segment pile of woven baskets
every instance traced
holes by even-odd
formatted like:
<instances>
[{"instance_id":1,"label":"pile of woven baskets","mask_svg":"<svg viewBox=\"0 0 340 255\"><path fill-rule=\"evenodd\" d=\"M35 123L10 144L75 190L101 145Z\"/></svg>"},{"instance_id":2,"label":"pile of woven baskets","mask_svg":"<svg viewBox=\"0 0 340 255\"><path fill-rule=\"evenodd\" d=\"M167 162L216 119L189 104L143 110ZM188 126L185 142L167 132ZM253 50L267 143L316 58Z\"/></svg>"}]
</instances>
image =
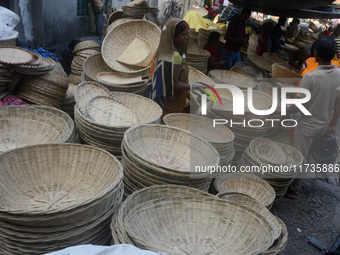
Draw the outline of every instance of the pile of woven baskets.
<instances>
[{"instance_id":1,"label":"pile of woven baskets","mask_svg":"<svg viewBox=\"0 0 340 255\"><path fill-rule=\"evenodd\" d=\"M71 72L76 75L80 76L83 70L83 64L86 59L91 56L100 53L101 48L99 44L92 40L86 40L88 41L83 41L77 44L74 49L73 51L74 57L71 64Z\"/></svg>"},{"instance_id":2,"label":"pile of woven baskets","mask_svg":"<svg viewBox=\"0 0 340 255\"><path fill-rule=\"evenodd\" d=\"M239 162L239 166L258 166L260 171L253 173L268 182L274 189L276 194L276 201L282 197L286 192L289 186L292 182L295 176L297 171L303 162L303 156L298 150L288 145L272 141L266 138L254 138L246 149Z\"/></svg>"},{"instance_id":3,"label":"pile of woven baskets","mask_svg":"<svg viewBox=\"0 0 340 255\"><path fill-rule=\"evenodd\" d=\"M112 216L121 204L123 192L123 170L119 161L106 151L89 146L72 144L48 144L46 145L37 145L14 150L0 155L0 191L1 197L0 220L0 233L1 237L0 244L2 253L9 254L43 254L71 246L92 243L90 244L107 245L111 238L110 225Z\"/></svg>"},{"instance_id":4,"label":"pile of woven baskets","mask_svg":"<svg viewBox=\"0 0 340 255\"><path fill-rule=\"evenodd\" d=\"M272 250L282 251L279 248L285 246L287 234L284 224L271 214L264 206L256 204L252 201L242 204L221 199L199 190L182 186L169 185L154 186L135 192L125 200L120 208L113 218L111 228L114 244L129 243L141 248L168 254L259 254ZM273 242L279 239L279 244ZM146 231L150 228L154 231Z\"/></svg>"},{"instance_id":5,"label":"pile of woven baskets","mask_svg":"<svg viewBox=\"0 0 340 255\"><path fill-rule=\"evenodd\" d=\"M220 166L228 166L234 156L235 152L233 146L234 135L232 131L225 126L219 125L214 127L213 120L208 118L196 115L191 114L179 113L167 114L169 115L164 116L163 121L166 125L176 127L187 131L194 135L198 136L207 141L217 150L220 156Z\"/></svg>"},{"instance_id":6,"label":"pile of woven baskets","mask_svg":"<svg viewBox=\"0 0 340 255\"><path fill-rule=\"evenodd\" d=\"M74 109L75 101L74 96L77 85L81 83L81 76L73 74L70 74L68 78L68 89L65 96L62 107L62 110L67 113L73 118L74 116Z\"/></svg>"},{"instance_id":7,"label":"pile of woven baskets","mask_svg":"<svg viewBox=\"0 0 340 255\"><path fill-rule=\"evenodd\" d=\"M209 75L216 84L231 84L236 86L242 89L252 88L256 87L257 84L258 83L248 76L243 74L239 72L230 71L222 70L210 70Z\"/></svg>"},{"instance_id":8,"label":"pile of woven baskets","mask_svg":"<svg viewBox=\"0 0 340 255\"><path fill-rule=\"evenodd\" d=\"M152 58L158 47L160 40L160 28L151 22L144 20L131 20L119 19L111 24L119 21L108 33L105 37L102 46L102 53L92 56L85 61L83 65L82 81L92 81L100 83L111 91L127 92L141 95L145 94L147 83L147 73L151 64Z\"/></svg>"},{"instance_id":9,"label":"pile of woven baskets","mask_svg":"<svg viewBox=\"0 0 340 255\"><path fill-rule=\"evenodd\" d=\"M52 71L55 66L55 61L49 58L44 58L39 54L35 52L32 52L23 48L14 46L0 46L0 63L6 64L11 69L18 73L24 74L35 75L41 75L46 74Z\"/></svg>"},{"instance_id":10,"label":"pile of woven baskets","mask_svg":"<svg viewBox=\"0 0 340 255\"><path fill-rule=\"evenodd\" d=\"M122 7L123 10L125 15L128 17L136 19L143 19L144 15L149 12L156 18L158 17L158 13L159 11L157 6L149 6L148 2L144 0L135 0Z\"/></svg>"},{"instance_id":11,"label":"pile of woven baskets","mask_svg":"<svg viewBox=\"0 0 340 255\"><path fill-rule=\"evenodd\" d=\"M128 129L125 133L122 145L123 155L122 163L124 167L124 183L125 189L124 194L128 195L142 188L158 184L175 184L193 187L203 190L208 191L214 173L210 174L206 169L210 166L218 166L220 159L218 152L211 144L199 137L195 136L184 130L163 125L142 125Z\"/></svg>"},{"instance_id":12,"label":"pile of woven baskets","mask_svg":"<svg viewBox=\"0 0 340 255\"><path fill-rule=\"evenodd\" d=\"M226 195L227 193L240 194L248 196L257 201L267 208L271 208L275 198L275 191L267 182L256 176L251 174L235 173L229 173L227 174L222 174L215 179L214 184L214 192L218 194L217 196L221 197L220 193L221 194Z\"/></svg>"},{"instance_id":13,"label":"pile of woven baskets","mask_svg":"<svg viewBox=\"0 0 340 255\"><path fill-rule=\"evenodd\" d=\"M144 97L129 93L117 92L111 94L109 90L97 83L93 82L83 82L77 86L75 93L75 98L76 104L74 109L75 115L75 120L81 142L102 148L108 151L120 159L121 157L121 144L123 137L125 131L132 126L137 124L154 123L160 123L160 118L162 114L162 110L158 104Z\"/></svg>"},{"instance_id":14,"label":"pile of woven baskets","mask_svg":"<svg viewBox=\"0 0 340 255\"><path fill-rule=\"evenodd\" d=\"M196 44L192 38L189 38L188 47L188 54L187 61L188 65L204 73L207 73L208 63L210 56L210 55L209 51L199 48Z\"/></svg>"},{"instance_id":15,"label":"pile of woven baskets","mask_svg":"<svg viewBox=\"0 0 340 255\"><path fill-rule=\"evenodd\" d=\"M233 115L233 97L228 89L216 89L220 96L223 105L215 104L211 99L207 106L208 117L212 119L221 119L232 120L234 124L229 123L231 129L235 135L234 144L235 151L235 155L233 159L233 163L236 164L242 155L245 149L254 138L259 137L265 136L270 130L274 128L271 123L263 120L269 116L258 116L251 113L247 105L245 105L245 110L244 115ZM254 108L258 110L269 110L272 106L272 97L260 91L253 90L252 95L252 99ZM244 92L245 102L247 102L248 94L247 92ZM257 121L253 122L251 121L256 117ZM252 122L250 126L248 120Z\"/></svg>"},{"instance_id":16,"label":"pile of woven baskets","mask_svg":"<svg viewBox=\"0 0 340 255\"><path fill-rule=\"evenodd\" d=\"M75 136L75 129L73 120L64 112L55 108L44 106L8 106L6 107L0 107L0 127L2 131L0 139L0 154L17 148L21 148L26 146L33 145L51 143L70 143L74 142Z\"/></svg>"},{"instance_id":17,"label":"pile of woven baskets","mask_svg":"<svg viewBox=\"0 0 340 255\"><path fill-rule=\"evenodd\" d=\"M18 91L17 95L22 98L29 102L36 104L42 105L49 106L61 109L65 98L68 87L68 79L66 74L63 68L59 62L55 62L55 67L50 73L42 75L27 75L23 76L18 84Z\"/></svg>"}]
</instances>

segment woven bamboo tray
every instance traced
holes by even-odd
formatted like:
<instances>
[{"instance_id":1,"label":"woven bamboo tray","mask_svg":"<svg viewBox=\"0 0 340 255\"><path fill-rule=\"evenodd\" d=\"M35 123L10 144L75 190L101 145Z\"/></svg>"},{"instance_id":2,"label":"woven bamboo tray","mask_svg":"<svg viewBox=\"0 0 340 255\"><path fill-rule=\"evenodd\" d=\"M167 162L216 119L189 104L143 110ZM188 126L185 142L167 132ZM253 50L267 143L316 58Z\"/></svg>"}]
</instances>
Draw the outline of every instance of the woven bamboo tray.
<instances>
[{"instance_id":1,"label":"woven bamboo tray","mask_svg":"<svg viewBox=\"0 0 340 255\"><path fill-rule=\"evenodd\" d=\"M183 186L175 185L157 185L150 187L139 190L135 192L131 195L124 201L119 209L112 219L111 226L111 230L114 244L125 243L133 244L133 242L126 233L124 225L124 219L129 211L135 207L139 205L150 201L157 200L166 199L174 197L181 197L185 196L196 197L207 197L212 199L216 198L214 196L196 189Z\"/></svg>"},{"instance_id":2,"label":"woven bamboo tray","mask_svg":"<svg viewBox=\"0 0 340 255\"><path fill-rule=\"evenodd\" d=\"M174 172L195 173L195 166L214 166L218 164L220 160L219 154L214 147L204 140L187 132L177 128L159 125L143 125L136 127L132 127L126 131L123 138L126 149L130 150L133 155L148 164Z\"/></svg>"},{"instance_id":3,"label":"woven bamboo tray","mask_svg":"<svg viewBox=\"0 0 340 255\"><path fill-rule=\"evenodd\" d=\"M198 252L209 254L255 254L268 249L273 242L273 234L267 220L263 218L260 219L258 214L243 208L237 207L226 201L200 197L176 197L165 200L153 200L152 203L144 203L136 206L128 212L124 220L124 226L128 234L137 246L143 248L160 251L170 254L194 254ZM155 231L144 231L148 228L152 228ZM217 220L220 224L214 224ZM167 228L171 225L171 231ZM210 242L212 238L215 242ZM156 230L157 235L153 234Z\"/></svg>"},{"instance_id":4,"label":"woven bamboo tray","mask_svg":"<svg viewBox=\"0 0 340 255\"><path fill-rule=\"evenodd\" d=\"M235 192L247 195L254 199L260 203L265 207L270 208L275 198L275 192L273 188L269 184L263 180L253 175L247 174L242 174L237 173L233 174L222 174L217 178L215 179L214 184L215 189L218 193L229 192Z\"/></svg>"},{"instance_id":5,"label":"woven bamboo tray","mask_svg":"<svg viewBox=\"0 0 340 255\"><path fill-rule=\"evenodd\" d=\"M221 70L212 70L209 72L209 76L213 79L215 83L224 84L231 84L237 86L241 88L251 88L256 86L257 84L253 79L239 73L231 71Z\"/></svg>"},{"instance_id":6,"label":"woven bamboo tray","mask_svg":"<svg viewBox=\"0 0 340 255\"><path fill-rule=\"evenodd\" d=\"M0 156L0 163L2 170L2 175L6 175L6 183L2 177L3 205L0 211L1 231L1 245L5 245L11 251L17 253L44 253L61 249L77 244L93 243L104 244L108 239L109 225L112 214L117 210L122 201L122 182L123 174L121 165L113 156L102 150L90 146L66 144L52 144L48 145L39 145L18 149L10 153L6 153ZM20 187L30 187L30 193ZM25 176L25 178L18 178L18 176ZM17 162L14 166L11 162ZM98 172L93 178L94 172ZM84 182L90 184L84 186ZM23 162L22 158L28 159Z\"/></svg>"},{"instance_id":7,"label":"woven bamboo tray","mask_svg":"<svg viewBox=\"0 0 340 255\"><path fill-rule=\"evenodd\" d=\"M14 65L26 64L34 60L34 56L33 53L25 49L20 47L12 46L4 45L6 46L0 46L0 63L7 64L16 64Z\"/></svg>"},{"instance_id":8,"label":"woven bamboo tray","mask_svg":"<svg viewBox=\"0 0 340 255\"><path fill-rule=\"evenodd\" d=\"M12 68L15 72L23 74L36 75L41 75L49 73L51 71L52 71L56 64L56 62L50 58L42 58L41 61L40 59L38 64L36 64L31 62L25 65L11 65L11 70Z\"/></svg>"},{"instance_id":9,"label":"woven bamboo tray","mask_svg":"<svg viewBox=\"0 0 340 255\"><path fill-rule=\"evenodd\" d=\"M268 72L271 72L272 70L272 63L269 61L260 56L254 55L249 55L248 53L248 59L255 65L264 70Z\"/></svg>"},{"instance_id":10,"label":"woven bamboo tray","mask_svg":"<svg viewBox=\"0 0 340 255\"><path fill-rule=\"evenodd\" d=\"M126 16L129 17L136 19L143 19L144 15L149 12L155 17L158 17L158 11L159 13L158 7L154 7L150 6L151 7L130 6L123 6L122 8Z\"/></svg>"},{"instance_id":11,"label":"woven bamboo tray","mask_svg":"<svg viewBox=\"0 0 340 255\"><path fill-rule=\"evenodd\" d=\"M267 219L272 228L272 230L274 234L274 238L277 239L280 237L282 231L280 222L277 219L263 204L249 196L245 194L236 192L224 192L217 194L217 198L218 197L228 201L229 202L234 203L242 208L247 208L256 212L262 216L263 217Z\"/></svg>"},{"instance_id":12,"label":"woven bamboo tray","mask_svg":"<svg viewBox=\"0 0 340 255\"><path fill-rule=\"evenodd\" d=\"M103 58L107 65L111 68L117 71L125 73L139 73L144 71L148 69L148 68L126 66L126 65L121 64L117 61L118 57L122 54L131 42L138 36L150 42L151 46L150 54L152 57L155 51L156 53L160 40L160 35L161 31L156 25L151 22L144 20L128 21L116 27L109 32L104 39L102 46L102 52ZM139 52L135 52L136 55Z\"/></svg>"},{"instance_id":13,"label":"woven bamboo tray","mask_svg":"<svg viewBox=\"0 0 340 255\"><path fill-rule=\"evenodd\" d=\"M121 156L121 144L125 131L132 125L118 126L113 126L115 125L108 126L97 123L82 113L76 105L75 107L75 121L79 132L79 136L82 142L102 148L120 158ZM129 93L116 92L112 94L118 101L127 106L135 112L141 124L150 123L160 123L160 118L162 114L162 110L159 105L151 100L144 97ZM88 97L86 104L95 96L97 96L94 93L92 97Z\"/></svg>"},{"instance_id":14,"label":"woven bamboo tray","mask_svg":"<svg viewBox=\"0 0 340 255\"><path fill-rule=\"evenodd\" d=\"M27 106L8 106L0 108L0 120L2 133L0 147L0 153L30 145L52 143L60 143L71 142L73 141L72 137L74 134L74 128L73 121L64 113L49 107Z\"/></svg>"},{"instance_id":15,"label":"woven bamboo tray","mask_svg":"<svg viewBox=\"0 0 340 255\"><path fill-rule=\"evenodd\" d=\"M83 67L84 71L84 81L94 81L99 83L103 85L111 91L124 92L132 93L137 94L144 95L146 90L147 82L145 79L140 82L132 84L126 84L127 77L131 77L127 80L136 79L132 77L140 77L142 74L130 74L115 72L109 67L106 64L103 59L101 54L97 54L85 60ZM121 81L121 83L117 84L102 81L98 77L99 74L103 73L103 72L119 74L119 76L114 76L113 82L117 82Z\"/></svg>"}]
</instances>

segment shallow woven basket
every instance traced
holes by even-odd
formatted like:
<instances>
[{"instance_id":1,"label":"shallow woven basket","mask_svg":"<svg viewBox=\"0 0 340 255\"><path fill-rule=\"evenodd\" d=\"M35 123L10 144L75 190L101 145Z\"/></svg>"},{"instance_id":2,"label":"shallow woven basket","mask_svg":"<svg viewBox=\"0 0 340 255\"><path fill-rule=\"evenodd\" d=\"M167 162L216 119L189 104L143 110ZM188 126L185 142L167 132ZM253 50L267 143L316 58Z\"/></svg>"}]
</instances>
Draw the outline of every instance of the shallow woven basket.
<instances>
[{"instance_id":1,"label":"shallow woven basket","mask_svg":"<svg viewBox=\"0 0 340 255\"><path fill-rule=\"evenodd\" d=\"M272 97L273 93L273 88L277 88L278 94L277 94L279 97L280 99L280 89L281 87L279 85L268 82L262 82L257 85L258 90L262 91L263 92Z\"/></svg>"},{"instance_id":2,"label":"shallow woven basket","mask_svg":"<svg viewBox=\"0 0 340 255\"><path fill-rule=\"evenodd\" d=\"M0 155L1 175L7 178L1 178L1 186L0 190L3 203L0 212L1 219L6 219L4 215L8 214L13 217L36 216L37 219L41 218L47 220L47 216L51 219L63 213L67 213L74 209L87 205L104 196L120 184L123 177L122 167L118 160L107 152L98 148L88 146L72 144L50 144L46 145L37 145L18 149L12 152ZM25 178L18 178L18 176L25 176ZM26 192L29 187L30 192Z\"/></svg>"},{"instance_id":3,"label":"shallow woven basket","mask_svg":"<svg viewBox=\"0 0 340 255\"><path fill-rule=\"evenodd\" d=\"M301 165L302 165L304 158L302 154L298 150L291 146L283 143L277 142L275 143L279 145L279 146L284 152L286 156L286 160L285 164L288 165L290 165L298 167Z\"/></svg>"},{"instance_id":4,"label":"shallow woven basket","mask_svg":"<svg viewBox=\"0 0 340 255\"><path fill-rule=\"evenodd\" d=\"M5 45L1 46L0 47L0 63L7 64L13 64L15 65L26 64L34 60L34 56L32 52L21 47Z\"/></svg>"},{"instance_id":5,"label":"shallow woven basket","mask_svg":"<svg viewBox=\"0 0 340 255\"><path fill-rule=\"evenodd\" d=\"M139 123L139 119L135 113L131 108L117 100L115 100L111 97L105 96L95 96L88 102L87 107L87 114L92 120L101 125L108 126L124 126L135 125Z\"/></svg>"},{"instance_id":6,"label":"shallow woven basket","mask_svg":"<svg viewBox=\"0 0 340 255\"><path fill-rule=\"evenodd\" d=\"M256 55L249 55L248 53L248 58L252 63L268 72L271 72L272 70L272 63L269 61L260 56Z\"/></svg>"},{"instance_id":7,"label":"shallow woven basket","mask_svg":"<svg viewBox=\"0 0 340 255\"><path fill-rule=\"evenodd\" d=\"M75 47L72 53L74 54L87 49L96 49L100 50L100 45L94 41L92 40L87 40L85 41L79 42Z\"/></svg>"},{"instance_id":8,"label":"shallow woven basket","mask_svg":"<svg viewBox=\"0 0 340 255\"><path fill-rule=\"evenodd\" d=\"M275 192L273 188L265 181L253 175L247 174L243 174L236 173L232 174L222 174L215 179L214 186L218 193L227 192L236 192L241 193L247 195L256 200L266 207L269 208L273 202L275 198Z\"/></svg>"},{"instance_id":9,"label":"shallow woven basket","mask_svg":"<svg viewBox=\"0 0 340 255\"><path fill-rule=\"evenodd\" d=\"M156 200L167 199L170 197L181 197L185 196L196 197L209 197L214 199L214 196L200 190L183 186L175 185L156 185L136 191L132 194L124 201L119 209L112 219L111 228L114 244L124 243L128 243L133 244L133 242L126 233L124 225L124 219L129 211L135 207L146 202Z\"/></svg>"},{"instance_id":10,"label":"shallow woven basket","mask_svg":"<svg viewBox=\"0 0 340 255\"><path fill-rule=\"evenodd\" d=\"M127 85L134 84L142 82L142 78L140 74L127 74L115 72L102 72L97 75L97 80L102 83L106 84L110 86L119 85Z\"/></svg>"},{"instance_id":11,"label":"shallow woven basket","mask_svg":"<svg viewBox=\"0 0 340 255\"><path fill-rule=\"evenodd\" d=\"M124 225L127 233L137 246L151 250L164 252L168 254L255 254L268 249L273 242L273 232L265 219L260 219L256 213L233 205L226 201L200 197L176 197L171 199L152 201L137 206L128 212L124 220Z\"/></svg>"},{"instance_id":12,"label":"shallow woven basket","mask_svg":"<svg viewBox=\"0 0 340 255\"><path fill-rule=\"evenodd\" d=\"M133 20L134 19L128 18L122 18L114 21L107 27L106 32L107 33L108 33L113 29L119 25L125 23L125 22Z\"/></svg>"},{"instance_id":13,"label":"shallow woven basket","mask_svg":"<svg viewBox=\"0 0 340 255\"><path fill-rule=\"evenodd\" d=\"M266 53L263 53L262 57L266 60L272 63L284 63L284 64L288 62L278 54L276 53L268 52L264 52Z\"/></svg>"},{"instance_id":14,"label":"shallow woven basket","mask_svg":"<svg viewBox=\"0 0 340 255\"><path fill-rule=\"evenodd\" d=\"M0 124L2 132L0 146L0 153L19 148L31 145L53 143L58 143L71 142L71 137L74 131L74 127L69 121L65 113L56 114L44 109L50 109L50 107L24 106L7 106L5 107L0 107Z\"/></svg>"},{"instance_id":15,"label":"shallow woven basket","mask_svg":"<svg viewBox=\"0 0 340 255\"><path fill-rule=\"evenodd\" d=\"M108 19L107 24L108 26L114 22L114 21L124 18L124 12L122 10L119 10L112 12Z\"/></svg>"},{"instance_id":16,"label":"shallow woven basket","mask_svg":"<svg viewBox=\"0 0 340 255\"><path fill-rule=\"evenodd\" d=\"M148 7L134 6L123 6L122 8L126 16L129 17L136 19L143 19L144 15L149 12L155 17L158 17L158 11L159 13L158 7L154 7L152 6Z\"/></svg>"},{"instance_id":17,"label":"shallow woven basket","mask_svg":"<svg viewBox=\"0 0 340 255\"><path fill-rule=\"evenodd\" d=\"M183 130L177 128L161 125L140 125L142 126L132 127L125 132L123 141L126 147L131 153L141 160L153 166L163 168L170 171L184 173L195 173L195 166L215 166L219 163L220 159L218 152L213 146L206 141Z\"/></svg>"},{"instance_id":18,"label":"shallow woven basket","mask_svg":"<svg viewBox=\"0 0 340 255\"><path fill-rule=\"evenodd\" d=\"M213 128L213 120L201 116L189 114L181 113L175 113L169 114L164 116L163 121L166 125L176 127L190 132L190 133L201 137L214 145L215 144L227 144L233 141L235 137L233 132L225 126L219 125Z\"/></svg>"},{"instance_id":19,"label":"shallow woven basket","mask_svg":"<svg viewBox=\"0 0 340 255\"><path fill-rule=\"evenodd\" d=\"M277 143L274 142L269 139L261 137L258 137L251 141L250 145L249 146L251 152L257 159L266 164L279 165L285 164L287 160L286 156L284 152Z\"/></svg>"},{"instance_id":20,"label":"shallow woven basket","mask_svg":"<svg viewBox=\"0 0 340 255\"><path fill-rule=\"evenodd\" d=\"M301 79L302 77L300 74L296 72L293 68L288 66L288 65L277 64L273 64L272 66L272 70L273 78L294 78Z\"/></svg>"},{"instance_id":21,"label":"shallow woven basket","mask_svg":"<svg viewBox=\"0 0 340 255\"><path fill-rule=\"evenodd\" d=\"M16 45L16 41L18 37L17 35L16 37L8 39L4 39L0 40L0 46L6 46L4 45L14 46Z\"/></svg>"},{"instance_id":22,"label":"shallow woven basket","mask_svg":"<svg viewBox=\"0 0 340 255\"><path fill-rule=\"evenodd\" d=\"M247 76L236 72L223 70L212 70L209 72L209 76L216 82L214 83L225 84L231 84L237 86L241 88L251 88L256 86L258 84L252 79Z\"/></svg>"},{"instance_id":23,"label":"shallow woven basket","mask_svg":"<svg viewBox=\"0 0 340 255\"><path fill-rule=\"evenodd\" d=\"M132 41L138 36L150 42L151 48L150 55L152 56L157 50L160 40L160 36L161 30L156 25L149 21L143 20L137 20L135 21L128 21L116 27L109 32L106 36L103 42L102 47L102 52L103 58L107 65L113 69L120 72L127 73L136 73L145 71L147 68L136 67L132 67L121 64L117 61L118 57L122 54ZM137 50L134 54L138 54Z\"/></svg>"},{"instance_id":24,"label":"shallow woven basket","mask_svg":"<svg viewBox=\"0 0 340 255\"><path fill-rule=\"evenodd\" d=\"M208 102L208 111L210 111L216 115L228 119L240 120L247 119L264 119L268 116L259 116L254 114L249 110L247 102L248 102L248 93L244 90L245 104L245 110L244 115L233 115L233 99L231 93L228 89L221 88L216 90L222 99L222 105L218 104L215 105L213 101ZM272 106L272 97L260 91L253 90L252 95L253 105L255 109L260 110L269 110ZM253 129L248 131L254 131L254 127Z\"/></svg>"},{"instance_id":25,"label":"shallow woven basket","mask_svg":"<svg viewBox=\"0 0 340 255\"><path fill-rule=\"evenodd\" d=\"M1 244L10 249L11 253L40 254L61 249L78 244L92 243L103 244L108 241L110 219L122 202L122 182L123 176L122 167L117 159L104 150L88 146L71 144L50 144L32 146L18 149L0 156L1 174L1 186L0 191L2 199L2 205L0 211L1 233Z\"/></svg>"},{"instance_id":26,"label":"shallow woven basket","mask_svg":"<svg viewBox=\"0 0 340 255\"><path fill-rule=\"evenodd\" d=\"M94 82L81 82L77 87L75 93L75 99L76 105L81 113L85 116L88 117L87 112L87 105L88 103L93 97L98 96L103 96L112 97L108 89L107 89L98 83Z\"/></svg>"},{"instance_id":27,"label":"shallow woven basket","mask_svg":"<svg viewBox=\"0 0 340 255\"><path fill-rule=\"evenodd\" d=\"M247 208L256 212L262 216L263 217L267 219L272 228L274 234L274 238L276 239L280 236L282 231L281 226L281 225L277 219L265 206L255 199L245 194L237 192L223 192L216 195L218 197L228 201L234 203L238 206Z\"/></svg>"},{"instance_id":28,"label":"shallow woven basket","mask_svg":"<svg viewBox=\"0 0 340 255\"><path fill-rule=\"evenodd\" d=\"M245 75L251 78L256 78L260 79L264 78L262 73L256 68L252 66L242 66L244 67L233 66L230 70L230 71L235 72L237 72L243 75Z\"/></svg>"},{"instance_id":29,"label":"shallow woven basket","mask_svg":"<svg viewBox=\"0 0 340 255\"><path fill-rule=\"evenodd\" d=\"M196 69L191 67L189 67L189 77L188 75L189 83L191 84L195 83L200 82L204 83L213 87L215 86L215 82L210 78L203 73Z\"/></svg>"},{"instance_id":30,"label":"shallow woven basket","mask_svg":"<svg viewBox=\"0 0 340 255\"><path fill-rule=\"evenodd\" d=\"M287 228L285 224L281 219L277 217L277 220L281 226L281 234L279 238L275 240L273 244L267 251L260 253L262 255L282 255L286 247L288 239L288 232Z\"/></svg>"}]
</instances>

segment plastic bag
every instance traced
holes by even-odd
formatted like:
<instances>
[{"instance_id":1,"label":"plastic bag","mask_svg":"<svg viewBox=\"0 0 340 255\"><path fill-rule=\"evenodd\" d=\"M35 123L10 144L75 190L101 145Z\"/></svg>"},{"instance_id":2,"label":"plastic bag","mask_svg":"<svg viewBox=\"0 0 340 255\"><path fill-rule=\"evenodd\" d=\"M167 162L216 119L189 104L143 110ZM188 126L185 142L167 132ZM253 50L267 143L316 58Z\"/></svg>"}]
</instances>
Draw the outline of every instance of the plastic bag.
<instances>
[{"instance_id":1,"label":"plastic bag","mask_svg":"<svg viewBox=\"0 0 340 255\"><path fill-rule=\"evenodd\" d=\"M15 13L6 8L0 6L0 38L1 40L14 38L18 36L18 32L14 30L14 29L20 21L20 17Z\"/></svg>"}]
</instances>

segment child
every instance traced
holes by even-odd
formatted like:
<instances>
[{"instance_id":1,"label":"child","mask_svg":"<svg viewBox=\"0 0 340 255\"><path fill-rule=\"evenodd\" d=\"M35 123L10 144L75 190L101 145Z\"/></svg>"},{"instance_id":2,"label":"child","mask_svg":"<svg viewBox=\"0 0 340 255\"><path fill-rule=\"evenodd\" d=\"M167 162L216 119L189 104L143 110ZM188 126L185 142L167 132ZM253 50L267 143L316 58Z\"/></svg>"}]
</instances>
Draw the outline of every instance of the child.
<instances>
[{"instance_id":1,"label":"child","mask_svg":"<svg viewBox=\"0 0 340 255\"><path fill-rule=\"evenodd\" d=\"M273 28L273 23L269 22L267 22L262 25L262 31L258 38L258 44L256 50L256 55L262 56L262 54L271 48L271 43L270 34Z\"/></svg>"},{"instance_id":2,"label":"child","mask_svg":"<svg viewBox=\"0 0 340 255\"><path fill-rule=\"evenodd\" d=\"M210 33L208 38L207 41L208 43L202 48L210 52L210 56L208 64L208 71L209 71L213 69L221 69L221 62L216 57L216 48L218 44L220 38L220 34L218 32L214 31ZM219 66L220 68L218 68Z\"/></svg>"}]
</instances>

